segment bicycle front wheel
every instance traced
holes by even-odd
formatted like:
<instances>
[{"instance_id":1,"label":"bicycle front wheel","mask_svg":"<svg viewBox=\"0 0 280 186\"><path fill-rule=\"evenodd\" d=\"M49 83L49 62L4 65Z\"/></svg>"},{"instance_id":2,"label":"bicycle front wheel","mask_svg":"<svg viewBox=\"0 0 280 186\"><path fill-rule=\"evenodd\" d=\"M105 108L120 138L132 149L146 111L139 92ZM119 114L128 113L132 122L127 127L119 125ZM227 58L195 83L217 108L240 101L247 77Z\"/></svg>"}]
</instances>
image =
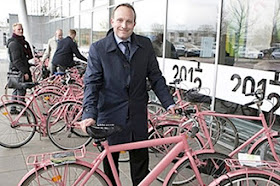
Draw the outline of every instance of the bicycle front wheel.
<instances>
[{"instance_id":1,"label":"bicycle front wheel","mask_svg":"<svg viewBox=\"0 0 280 186\"><path fill-rule=\"evenodd\" d=\"M75 184L75 185L79 185L84 179L85 175L91 170L91 168L85 165L84 165L77 162L76 163L66 164L56 166L52 165L49 165L45 167L43 167L32 174L25 180L23 182L21 186L27 186L52 185L56 185L71 186ZM109 185L106 181L98 172L94 172L92 176L90 178L85 185L86 186L105 186ZM82 179L79 182L78 179Z\"/></svg>"},{"instance_id":2,"label":"bicycle front wheel","mask_svg":"<svg viewBox=\"0 0 280 186\"><path fill-rule=\"evenodd\" d=\"M47 129L48 135L51 141L58 147L64 150L81 148L85 145L89 144L92 138L83 132L80 128L76 128L74 125L75 122L81 121L82 113L82 103L74 101L65 101L54 106L49 112L47 120Z\"/></svg>"},{"instance_id":3,"label":"bicycle front wheel","mask_svg":"<svg viewBox=\"0 0 280 186\"><path fill-rule=\"evenodd\" d=\"M11 110L16 108L16 112L17 110L19 112L25 108L25 105L17 103L6 103L8 104L1 105L0 108L0 145L7 148L16 148L21 146L25 144L31 140L35 133L36 126L36 120L34 115L32 111L28 108L27 108L25 112L20 115L17 114L19 113L11 113ZM12 125L12 121L14 121L18 116L18 122L16 122L16 123Z\"/></svg>"},{"instance_id":4,"label":"bicycle front wheel","mask_svg":"<svg viewBox=\"0 0 280 186\"><path fill-rule=\"evenodd\" d=\"M219 186L241 186L239 185L246 186L278 186L280 185L280 181L279 179L272 176L273 175L254 173L245 173L243 174L231 177L219 183Z\"/></svg>"},{"instance_id":5,"label":"bicycle front wheel","mask_svg":"<svg viewBox=\"0 0 280 186\"><path fill-rule=\"evenodd\" d=\"M228 158L228 156L220 153L203 153L205 154L200 154L194 157L197 167L200 173L200 175L204 183L204 185L208 185L216 178L226 173L227 172L226 165L224 161L224 159ZM199 185L199 183L195 175L195 173L190 165L190 163L189 159L186 159L173 173L170 179L169 180L167 185L171 186L172 185L182 185L182 184L191 186L191 185L195 186Z\"/></svg>"},{"instance_id":6,"label":"bicycle front wheel","mask_svg":"<svg viewBox=\"0 0 280 186\"><path fill-rule=\"evenodd\" d=\"M186 129L179 126L179 124L163 124L158 126L149 133L149 135L148 139L153 139L169 137L175 136L181 134L181 133L186 131ZM164 157L172 148L175 144L166 144L168 145L154 146L149 148L149 159L150 161L149 166L149 170L152 170ZM169 171L173 166L176 163L179 158L183 156L183 152L178 155L178 159L174 159L170 165L156 178L160 181L163 182ZM193 138L189 137L188 139L188 143L190 147L194 150L202 149L202 145L198 138L196 136ZM174 184L178 184L175 181Z\"/></svg>"}]
</instances>

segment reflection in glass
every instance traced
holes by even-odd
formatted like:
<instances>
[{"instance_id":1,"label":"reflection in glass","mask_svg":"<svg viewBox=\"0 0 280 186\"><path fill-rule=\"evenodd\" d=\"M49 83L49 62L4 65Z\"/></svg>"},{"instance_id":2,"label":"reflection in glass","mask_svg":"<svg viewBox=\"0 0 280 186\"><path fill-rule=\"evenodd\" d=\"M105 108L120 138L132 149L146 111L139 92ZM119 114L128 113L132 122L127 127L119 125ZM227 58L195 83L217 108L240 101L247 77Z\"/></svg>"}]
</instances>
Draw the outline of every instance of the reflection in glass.
<instances>
[{"instance_id":1,"label":"reflection in glass","mask_svg":"<svg viewBox=\"0 0 280 186\"><path fill-rule=\"evenodd\" d=\"M162 57L163 55L163 33L160 33L156 35L156 39L152 42L155 53L157 57ZM177 52L174 45L170 42L167 39L165 42L165 57L168 58L179 59L178 56Z\"/></svg>"},{"instance_id":2,"label":"reflection in glass","mask_svg":"<svg viewBox=\"0 0 280 186\"><path fill-rule=\"evenodd\" d=\"M93 21L92 34L93 34L92 38L92 42L95 42L105 37L107 32L109 29L109 12L107 8L101 8L103 9L99 9L93 12Z\"/></svg>"},{"instance_id":3,"label":"reflection in glass","mask_svg":"<svg viewBox=\"0 0 280 186\"><path fill-rule=\"evenodd\" d=\"M136 21L136 25L134 31L135 33L143 35L149 38L153 43L154 49L158 57L162 57L163 55L163 44L162 46L163 38L158 35L163 33L163 29L165 13L164 9L165 10L166 9L165 5L162 0L150 0L148 1L142 1L136 2L135 1L134 6L137 16Z\"/></svg>"},{"instance_id":4,"label":"reflection in glass","mask_svg":"<svg viewBox=\"0 0 280 186\"><path fill-rule=\"evenodd\" d=\"M222 35L223 45L220 50L225 53L234 60L234 66L238 66L247 68L251 68L265 70L271 70L280 69L280 65L277 64L278 59L274 57L276 49L280 48L280 31L279 27L280 13L280 5L278 0L265 1L251 0L232 0L228 1L224 1L223 14Z\"/></svg>"},{"instance_id":5,"label":"reflection in glass","mask_svg":"<svg viewBox=\"0 0 280 186\"><path fill-rule=\"evenodd\" d=\"M80 22L81 20L80 27L80 37L79 41L80 47L89 47L91 40L91 13L84 13L86 14L81 14Z\"/></svg>"},{"instance_id":6,"label":"reflection in glass","mask_svg":"<svg viewBox=\"0 0 280 186\"><path fill-rule=\"evenodd\" d=\"M167 36L167 40L174 44L179 59L184 60L195 60L199 61L204 62L214 63L215 50L216 44L215 42L216 38L216 28L218 12L218 0L201 1L187 0L173 0L168 2L168 7Z\"/></svg>"}]
</instances>

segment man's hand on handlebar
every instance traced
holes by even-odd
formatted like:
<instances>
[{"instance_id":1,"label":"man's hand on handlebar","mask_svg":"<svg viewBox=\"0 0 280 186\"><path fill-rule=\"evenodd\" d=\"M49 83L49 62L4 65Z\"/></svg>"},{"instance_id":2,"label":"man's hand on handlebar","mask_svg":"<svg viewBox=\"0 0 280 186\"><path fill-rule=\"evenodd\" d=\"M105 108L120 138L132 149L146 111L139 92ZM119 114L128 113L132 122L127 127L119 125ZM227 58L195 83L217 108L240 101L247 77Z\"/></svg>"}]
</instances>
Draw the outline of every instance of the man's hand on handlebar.
<instances>
[{"instance_id":1,"label":"man's hand on handlebar","mask_svg":"<svg viewBox=\"0 0 280 186\"><path fill-rule=\"evenodd\" d=\"M86 129L87 126L90 126L95 124L96 122L94 119L90 118L83 120L79 122L77 122L78 126L79 124L83 132L87 134Z\"/></svg>"}]
</instances>

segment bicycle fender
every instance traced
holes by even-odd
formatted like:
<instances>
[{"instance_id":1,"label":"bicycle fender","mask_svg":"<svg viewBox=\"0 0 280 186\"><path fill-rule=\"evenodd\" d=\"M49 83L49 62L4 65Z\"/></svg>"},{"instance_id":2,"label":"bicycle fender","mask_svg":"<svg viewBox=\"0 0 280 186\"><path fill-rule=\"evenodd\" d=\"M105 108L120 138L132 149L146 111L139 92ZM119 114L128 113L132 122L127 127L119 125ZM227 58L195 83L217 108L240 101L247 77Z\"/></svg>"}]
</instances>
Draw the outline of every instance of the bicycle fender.
<instances>
[{"instance_id":1,"label":"bicycle fender","mask_svg":"<svg viewBox=\"0 0 280 186\"><path fill-rule=\"evenodd\" d=\"M35 175L37 171L48 166L50 166L54 164L49 160L45 161L47 162L43 162L38 165L37 165L24 175L18 184L18 186L21 186L28 177L35 173ZM110 180L106 174L101 170L98 167L95 171L101 175L107 182L110 186L113 186L111 185L113 184L110 185L111 181ZM77 159L74 163L78 164L83 165L88 167L92 167L93 165L88 162L79 160ZM73 164L73 163L69 163L69 164Z\"/></svg>"},{"instance_id":2,"label":"bicycle fender","mask_svg":"<svg viewBox=\"0 0 280 186\"><path fill-rule=\"evenodd\" d=\"M77 100L73 100L65 99L67 100L60 101L54 104L49 110L49 112L57 107L57 106L62 104L66 102L67 103L76 103L82 105L83 104L82 101Z\"/></svg>"},{"instance_id":3,"label":"bicycle fender","mask_svg":"<svg viewBox=\"0 0 280 186\"><path fill-rule=\"evenodd\" d=\"M233 171L228 172L228 173L221 176L211 182L208 186L216 186L220 185L221 182L225 180L230 180L231 178L231 177L240 175L244 174L245 171L247 175L248 174L262 174L267 175L267 176L276 178L280 179L280 176L276 174L271 171L265 171L257 168L253 168L247 167L245 168L244 168Z\"/></svg>"},{"instance_id":4,"label":"bicycle fender","mask_svg":"<svg viewBox=\"0 0 280 186\"><path fill-rule=\"evenodd\" d=\"M257 145L261 143L263 141L267 140L267 136L264 136L262 137L255 142L248 151L248 154L251 154L254 149L255 149ZM280 132L274 131L272 132L271 133L272 138L273 137L278 136L280 135Z\"/></svg>"},{"instance_id":5,"label":"bicycle fender","mask_svg":"<svg viewBox=\"0 0 280 186\"><path fill-rule=\"evenodd\" d=\"M164 181L163 185L167 185L167 183L171 177L172 175L183 162L189 159L189 157L185 155L186 156L184 156L178 160L170 170L167 175ZM192 157L196 156L200 154L203 154L216 153L212 151L214 150L206 149L204 150L202 151L204 152L200 152L196 151L198 152L194 154L196 155L192 154Z\"/></svg>"}]
</instances>

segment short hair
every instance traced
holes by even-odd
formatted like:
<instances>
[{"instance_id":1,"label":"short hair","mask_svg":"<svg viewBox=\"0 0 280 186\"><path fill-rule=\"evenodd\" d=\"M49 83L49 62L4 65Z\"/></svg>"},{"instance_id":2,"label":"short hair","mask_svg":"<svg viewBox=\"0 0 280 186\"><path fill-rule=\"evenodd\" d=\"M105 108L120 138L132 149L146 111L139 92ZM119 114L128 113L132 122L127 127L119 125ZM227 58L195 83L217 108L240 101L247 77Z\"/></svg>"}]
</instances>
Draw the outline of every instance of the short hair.
<instances>
[{"instance_id":1,"label":"short hair","mask_svg":"<svg viewBox=\"0 0 280 186\"><path fill-rule=\"evenodd\" d=\"M120 7L124 7L123 6L128 8L132 10L134 14L134 23L136 20L136 13L134 8L131 4L127 3L123 3L118 5L114 8L112 15L112 18L114 18L115 11Z\"/></svg>"},{"instance_id":2,"label":"short hair","mask_svg":"<svg viewBox=\"0 0 280 186\"><path fill-rule=\"evenodd\" d=\"M13 31L14 30L16 26L20 25L22 28L22 24L18 22L16 23L14 23L12 27L13 27Z\"/></svg>"},{"instance_id":3,"label":"short hair","mask_svg":"<svg viewBox=\"0 0 280 186\"><path fill-rule=\"evenodd\" d=\"M60 29L58 29L55 31L56 33L59 32L63 32L62 29L58 28Z\"/></svg>"},{"instance_id":4,"label":"short hair","mask_svg":"<svg viewBox=\"0 0 280 186\"><path fill-rule=\"evenodd\" d=\"M70 35L76 35L76 31L74 29L70 29L69 32Z\"/></svg>"}]
</instances>

